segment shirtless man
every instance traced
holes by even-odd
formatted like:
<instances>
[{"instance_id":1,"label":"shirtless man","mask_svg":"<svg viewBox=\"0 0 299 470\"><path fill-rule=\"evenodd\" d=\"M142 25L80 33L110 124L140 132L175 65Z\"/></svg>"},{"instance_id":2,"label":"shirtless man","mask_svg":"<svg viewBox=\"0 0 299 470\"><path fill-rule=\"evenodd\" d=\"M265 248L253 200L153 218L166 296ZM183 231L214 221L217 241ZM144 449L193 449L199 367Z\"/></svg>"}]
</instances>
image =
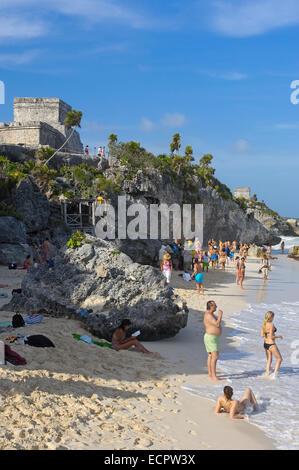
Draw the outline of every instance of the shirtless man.
<instances>
[{"instance_id":1,"label":"shirtless man","mask_svg":"<svg viewBox=\"0 0 299 470\"><path fill-rule=\"evenodd\" d=\"M219 338L222 333L221 322L223 314L222 310L218 310L218 319L215 314L217 307L216 303L213 301L207 301L207 309L204 315L204 323L205 329L204 342L208 355L207 364L209 376L213 381L221 381L216 375L216 364L219 357Z\"/></svg>"}]
</instances>

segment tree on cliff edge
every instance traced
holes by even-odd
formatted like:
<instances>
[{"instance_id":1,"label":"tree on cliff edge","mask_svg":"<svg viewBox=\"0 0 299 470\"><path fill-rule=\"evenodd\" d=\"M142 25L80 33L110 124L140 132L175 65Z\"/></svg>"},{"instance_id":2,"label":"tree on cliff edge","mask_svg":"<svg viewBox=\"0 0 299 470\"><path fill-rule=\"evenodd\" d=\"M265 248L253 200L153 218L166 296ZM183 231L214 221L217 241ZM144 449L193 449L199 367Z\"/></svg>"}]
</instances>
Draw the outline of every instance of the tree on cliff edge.
<instances>
[{"instance_id":1,"label":"tree on cliff edge","mask_svg":"<svg viewBox=\"0 0 299 470\"><path fill-rule=\"evenodd\" d=\"M52 158L63 148L72 137L77 127L81 127L82 112L80 111L73 110L68 112L64 121L65 126L67 130L71 129L72 127L72 132L71 130L70 134L61 147L55 151L53 155L45 162L46 166Z\"/></svg>"}]
</instances>

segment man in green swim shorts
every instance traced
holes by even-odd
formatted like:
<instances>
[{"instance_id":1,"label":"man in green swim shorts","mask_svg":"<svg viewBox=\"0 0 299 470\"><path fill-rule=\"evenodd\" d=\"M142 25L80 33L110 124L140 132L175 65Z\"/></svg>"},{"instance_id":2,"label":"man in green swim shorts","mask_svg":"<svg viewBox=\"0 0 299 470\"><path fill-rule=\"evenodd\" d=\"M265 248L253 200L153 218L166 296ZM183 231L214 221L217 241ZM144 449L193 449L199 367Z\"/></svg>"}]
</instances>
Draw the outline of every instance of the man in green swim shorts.
<instances>
[{"instance_id":1,"label":"man in green swim shorts","mask_svg":"<svg viewBox=\"0 0 299 470\"><path fill-rule=\"evenodd\" d=\"M221 322L223 314L223 310L218 310L218 317L214 316L217 308L216 302L212 301L207 301L207 309L204 315L204 323L205 329L204 342L208 356L207 364L209 376L213 381L217 381L221 380L216 376L216 364L219 357L219 339L222 333Z\"/></svg>"}]
</instances>

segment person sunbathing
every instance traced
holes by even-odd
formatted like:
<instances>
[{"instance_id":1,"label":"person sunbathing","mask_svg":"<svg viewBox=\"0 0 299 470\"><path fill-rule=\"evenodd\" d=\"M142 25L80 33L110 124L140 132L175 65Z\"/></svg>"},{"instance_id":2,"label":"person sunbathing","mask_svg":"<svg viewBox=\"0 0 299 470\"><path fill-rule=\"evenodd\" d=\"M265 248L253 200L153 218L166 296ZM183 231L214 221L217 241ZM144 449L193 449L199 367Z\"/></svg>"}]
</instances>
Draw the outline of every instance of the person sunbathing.
<instances>
[{"instance_id":1,"label":"person sunbathing","mask_svg":"<svg viewBox=\"0 0 299 470\"><path fill-rule=\"evenodd\" d=\"M112 339L112 348L117 351L122 350L126 350L133 346L134 346L138 349L143 353L151 353L139 342L135 336L132 336L126 339L126 332L131 326L131 321L127 319L124 319L119 327L114 331Z\"/></svg>"},{"instance_id":2,"label":"person sunbathing","mask_svg":"<svg viewBox=\"0 0 299 470\"><path fill-rule=\"evenodd\" d=\"M247 415L242 414L247 407L251 404L253 408L255 412L259 409L258 404L254 395L251 389L249 388L245 390L243 397L240 401L238 400L232 400L233 393L233 389L229 386L225 386L223 391L224 395L219 397L217 403L215 411L216 415L222 412L228 412L231 419L246 419Z\"/></svg>"}]
</instances>

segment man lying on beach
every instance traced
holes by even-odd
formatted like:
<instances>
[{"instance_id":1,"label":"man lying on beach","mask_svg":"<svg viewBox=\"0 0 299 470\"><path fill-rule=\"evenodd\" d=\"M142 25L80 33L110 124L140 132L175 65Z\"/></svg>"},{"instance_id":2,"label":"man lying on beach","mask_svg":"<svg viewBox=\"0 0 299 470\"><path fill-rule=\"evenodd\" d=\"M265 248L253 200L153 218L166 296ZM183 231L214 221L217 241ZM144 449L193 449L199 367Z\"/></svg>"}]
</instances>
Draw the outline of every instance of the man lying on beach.
<instances>
[{"instance_id":1,"label":"man lying on beach","mask_svg":"<svg viewBox=\"0 0 299 470\"><path fill-rule=\"evenodd\" d=\"M247 415L240 414L249 406L253 404L254 411L258 411L259 407L255 397L251 389L247 388L241 400L232 400L233 393L233 389L229 386L225 386L223 391L224 395L219 397L217 403L215 411L216 415L222 412L228 412L231 419L246 419Z\"/></svg>"},{"instance_id":2,"label":"man lying on beach","mask_svg":"<svg viewBox=\"0 0 299 470\"><path fill-rule=\"evenodd\" d=\"M151 354L137 339L134 335L126 339L126 331L131 327L131 321L127 319L124 319L119 327L114 331L112 339L112 348L117 351L122 350L126 350L133 346L134 346L138 349L143 353Z\"/></svg>"},{"instance_id":3,"label":"man lying on beach","mask_svg":"<svg viewBox=\"0 0 299 470\"><path fill-rule=\"evenodd\" d=\"M217 308L216 302L212 301L207 301L207 309L204 315L204 323L205 329L204 342L208 356L207 363L209 376L213 381L217 381L221 380L216 376L216 364L219 357L219 338L222 333L221 322L223 314L222 310L218 310L218 319L214 314Z\"/></svg>"}]
</instances>

